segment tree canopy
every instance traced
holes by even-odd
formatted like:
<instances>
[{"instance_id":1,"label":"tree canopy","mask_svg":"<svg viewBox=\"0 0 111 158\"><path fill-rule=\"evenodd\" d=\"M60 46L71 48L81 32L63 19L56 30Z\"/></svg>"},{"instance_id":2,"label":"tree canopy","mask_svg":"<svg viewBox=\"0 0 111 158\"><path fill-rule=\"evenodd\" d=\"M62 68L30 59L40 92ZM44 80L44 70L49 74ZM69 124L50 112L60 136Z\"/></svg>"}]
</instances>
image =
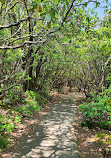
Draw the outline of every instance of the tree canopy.
<instances>
[{"instance_id":1,"label":"tree canopy","mask_svg":"<svg viewBox=\"0 0 111 158\"><path fill-rule=\"evenodd\" d=\"M103 76L104 70L109 62L110 58L110 15L111 15L109 10L106 17L102 20L101 24L102 25L98 27L98 19L93 9L90 12L85 9L89 3L93 3L94 7L98 7L101 2L88 0L90 1L76 0L71 1L67 0L60 0L62 1L54 0L50 1L46 0L32 0L34 1L26 0L21 1L9 0L6 1L2 0L0 3L0 22L0 38L1 74L0 78L1 88L1 95L2 97L7 90L12 88L17 85L23 84L23 89L26 90L38 90L43 88L48 84L56 87L58 83L60 87L60 82L62 82L62 78L76 80L80 86L82 84L86 87L85 83L92 85L101 86L97 83L103 83ZM98 29L95 29L96 26ZM104 53L103 50L103 46L104 48ZM108 50L106 53L106 49ZM90 80L89 78L90 73ZM77 81L76 76L78 79Z\"/></svg>"},{"instance_id":2,"label":"tree canopy","mask_svg":"<svg viewBox=\"0 0 111 158\"><path fill-rule=\"evenodd\" d=\"M20 122L20 117L28 116L41 108L46 101L49 93L51 90L55 90L61 91L64 86L70 86L70 91L73 86L78 88L78 90L84 92L86 96L92 98L93 102L91 104L87 104L80 107L85 117L86 122L91 121L91 123L99 117L99 124L100 126L104 125L109 127L111 125L110 116L111 108L110 104L111 84L111 16L111 10L108 5L109 5L108 0L1 0L0 3L0 107L7 105L12 108L15 106L17 110L10 112L14 115L10 118L5 115L0 115L0 131L4 132L5 131L11 132L15 125L14 121L16 122ZM104 17L100 19L94 10L102 5L100 4L104 4ZM26 103L29 105L17 108L17 104L22 102L22 104ZM106 121L100 122L104 119L104 115L108 115ZM92 3L92 8L87 7Z\"/></svg>"}]
</instances>

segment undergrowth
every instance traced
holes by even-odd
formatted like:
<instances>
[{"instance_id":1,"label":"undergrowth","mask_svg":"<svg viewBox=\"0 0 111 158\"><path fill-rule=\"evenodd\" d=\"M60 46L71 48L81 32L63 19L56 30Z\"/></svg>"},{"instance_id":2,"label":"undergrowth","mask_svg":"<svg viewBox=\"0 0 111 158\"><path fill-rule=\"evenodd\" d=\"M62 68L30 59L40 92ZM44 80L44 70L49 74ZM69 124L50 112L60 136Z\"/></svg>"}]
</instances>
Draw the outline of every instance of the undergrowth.
<instances>
[{"instance_id":1,"label":"undergrowth","mask_svg":"<svg viewBox=\"0 0 111 158\"><path fill-rule=\"evenodd\" d=\"M95 96L94 94L93 97L90 103L88 102L87 102L82 105L80 105L79 109L82 111L84 120L83 121L81 124L84 126L87 126L88 128L92 128L96 126L98 126L98 127L106 129L111 130L111 85L108 89L104 90L105 91L98 94L100 95Z\"/></svg>"},{"instance_id":2,"label":"undergrowth","mask_svg":"<svg viewBox=\"0 0 111 158\"><path fill-rule=\"evenodd\" d=\"M91 129L95 128L99 129L97 128L103 129L102 132L96 132L96 133L93 139L93 143L95 143L95 146L98 147L98 151L101 155L105 157L107 155L109 158L111 155L111 85L109 88L104 90L103 92L99 93L99 95L93 95L93 98L90 99L90 97L84 104L79 106L79 111L80 109L83 115L83 121L81 122L81 126Z\"/></svg>"},{"instance_id":3,"label":"undergrowth","mask_svg":"<svg viewBox=\"0 0 111 158\"><path fill-rule=\"evenodd\" d=\"M19 112L22 116L22 117L26 116L24 117L29 117L35 112L42 109L47 100L42 96L39 96L41 95L37 93L32 91L28 91L24 94L26 95L25 101L26 103L24 105L17 108L17 112L18 110Z\"/></svg>"},{"instance_id":4,"label":"undergrowth","mask_svg":"<svg viewBox=\"0 0 111 158\"><path fill-rule=\"evenodd\" d=\"M20 89L16 87L11 91L9 90L6 94L6 99L1 102L1 107L0 105L1 111L4 111L4 114L1 114L0 117L0 150L3 151L7 148L10 142L9 141L10 134L12 133L13 129L18 128L18 126L17 125L21 123L22 116L23 117L31 117L32 114L37 111L42 109L43 108L45 103L47 102L47 98L45 98L36 92L30 91L26 91L24 94Z\"/></svg>"}]
</instances>

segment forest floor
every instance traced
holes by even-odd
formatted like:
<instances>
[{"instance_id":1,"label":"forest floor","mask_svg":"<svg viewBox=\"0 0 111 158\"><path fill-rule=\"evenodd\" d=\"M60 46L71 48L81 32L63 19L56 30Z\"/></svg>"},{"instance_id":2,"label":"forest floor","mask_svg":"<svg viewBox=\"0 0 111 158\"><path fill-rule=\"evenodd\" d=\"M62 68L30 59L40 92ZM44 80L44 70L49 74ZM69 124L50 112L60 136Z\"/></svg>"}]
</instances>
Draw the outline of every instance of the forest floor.
<instances>
[{"instance_id":1,"label":"forest floor","mask_svg":"<svg viewBox=\"0 0 111 158\"><path fill-rule=\"evenodd\" d=\"M82 127L80 123L83 121L83 117L82 113L78 110L77 109L75 120L74 127L76 135L76 140L78 148L80 155L81 158L111 158L111 145L108 144L108 142L111 142L111 131L107 130L101 129L97 127L91 129L85 128L87 127ZM84 103L87 99L84 97L82 97L81 93L75 92L74 91L75 95L74 94L76 102L76 103L78 106Z\"/></svg>"},{"instance_id":2,"label":"forest floor","mask_svg":"<svg viewBox=\"0 0 111 158\"><path fill-rule=\"evenodd\" d=\"M111 135L111 132L106 130L98 129L100 128L90 129L90 130L87 128L81 127L80 123L83 119L82 113L79 110L78 112L77 110L74 124L75 134L75 138L81 158L111 158L111 153L107 152L105 149L105 143L107 140L110 133ZM10 151L14 149L16 149L16 147L21 139L21 136L25 134L29 133L31 125L33 125L38 122L40 121L38 120L48 114L53 104L54 104L63 98L67 96L73 96L78 106L84 102L86 98L85 98L84 94L81 93L76 91L74 88L72 93L68 92L69 93L65 92L67 94L60 94L56 92L52 92L51 94L53 97L53 101L49 102L45 107L44 109L34 114L30 119L28 118L23 118L22 122L23 123L18 125L18 129L14 130L10 139L11 145L9 149L3 153L2 152L1 158L5 158L10 157ZM105 139L104 137L105 134ZM110 146L109 147L110 149Z\"/></svg>"}]
</instances>

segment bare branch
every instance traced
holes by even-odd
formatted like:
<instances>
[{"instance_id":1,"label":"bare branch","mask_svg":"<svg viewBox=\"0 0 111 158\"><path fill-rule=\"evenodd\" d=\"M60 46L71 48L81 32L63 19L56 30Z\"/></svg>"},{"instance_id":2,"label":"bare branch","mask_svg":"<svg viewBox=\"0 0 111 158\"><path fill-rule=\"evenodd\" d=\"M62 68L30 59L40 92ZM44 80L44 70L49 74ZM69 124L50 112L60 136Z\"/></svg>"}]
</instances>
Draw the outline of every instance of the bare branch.
<instances>
[{"instance_id":1,"label":"bare branch","mask_svg":"<svg viewBox=\"0 0 111 158\"><path fill-rule=\"evenodd\" d=\"M0 46L0 49L17 49L22 47L26 44L23 43L23 44L15 46Z\"/></svg>"},{"instance_id":2,"label":"bare branch","mask_svg":"<svg viewBox=\"0 0 111 158\"><path fill-rule=\"evenodd\" d=\"M0 43L4 43L3 42L8 40L12 38L19 32L23 25L18 28L18 29L12 36L2 40Z\"/></svg>"},{"instance_id":3,"label":"bare branch","mask_svg":"<svg viewBox=\"0 0 111 158\"><path fill-rule=\"evenodd\" d=\"M24 0L23 0L24 2L25 7L28 15L29 15L29 14L26 1Z\"/></svg>"},{"instance_id":4,"label":"bare branch","mask_svg":"<svg viewBox=\"0 0 111 158\"><path fill-rule=\"evenodd\" d=\"M20 63L20 59L18 62L16 62L11 73L7 76L3 77L5 78L1 80L0 83L2 83L6 81L10 78L11 78L11 77L16 71L16 69L18 69ZM20 64L20 66L21 66L21 65Z\"/></svg>"},{"instance_id":5,"label":"bare branch","mask_svg":"<svg viewBox=\"0 0 111 158\"><path fill-rule=\"evenodd\" d=\"M3 20L4 18L10 9L14 8L17 3L18 5L18 1L15 3L7 9L3 17L1 17ZM4 19L2 23L3 25L4 21Z\"/></svg>"},{"instance_id":6,"label":"bare branch","mask_svg":"<svg viewBox=\"0 0 111 158\"><path fill-rule=\"evenodd\" d=\"M86 5L91 2L98 4L100 4L100 2L95 1L91 1L89 0L88 2L82 3L75 5L74 4L74 8L76 6Z\"/></svg>"},{"instance_id":7,"label":"bare branch","mask_svg":"<svg viewBox=\"0 0 111 158\"><path fill-rule=\"evenodd\" d=\"M32 16L27 16L27 17L20 20L16 23L10 24L11 25L1 26L0 24L0 30L7 28L11 28L10 27L21 25L19 24L30 19L34 19L36 18L30 17ZM37 20L43 20L43 18L39 18L41 19L36 19Z\"/></svg>"},{"instance_id":8,"label":"bare branch","mask_svg":"<svg viewBox=\"0 0 111 158\"><path fill-rule=\"evenodd\" d=\"M111 59L111 54L108 59L105 63L104 66L104 70Z\"/></svg>"},{"instance_id":9,"label":"bare branch","mask_svg":"<svg viewBox=\"0 0 111 158\"><path fill-rule=\"evenodd\" d=\"M2 94L8 90L14 88L12 87L16 86L25 78L27 70L26 69L23 75L22 75L18 82L17 82L11 86L1 91L0 93L2 93ZM1 94L0 99L2 96Z\"/></svg>"},{"instance_id":10,"label":"bare branch","mask_svg":"<svg viewBox=\"0 0 111 158\"><path fill-rule=\"evenodd\" d=\"M9 42L10 44L18 40L26 38L31 36L34 37L43 37L43 36L30 34L26 36L22 36L17 38L12 41Z\"/></svg>"},{"instance_id":11,"label":"bare branch","mask_svg":"<svg viewBox=\"0 0 111 158\"><path fill-rule=\"evenodd\" d=\"M104 79L104 76L105 70L107 66L107 65L111 59L111 54L108 59L104 64L104 66L101 76L102 76L101 80L99 84L99 87L101 87L103 83Z\"/></svg>"},{"instance_id":12,"label":"bare branch","mask_svg":"<svg viewBox=\"0 0 111 158\"><path fill-rule=\"evenodd\" d=\"M63 24L67 18L68 15L72 8L74 3L76 0L73 0L72 4L71 2L71 5L66 13L65 17L64 17L60 26L60 27L55 30L50 31L49 34L54 33L60 30L62 29L60 28L64 25Z\"/></svg>"},{"instance_id":13,"label":"bare branch","mask_svg":"<svg viewBox=\"0 0 111 158\"><path fill-rule=\"evenodd\" d=\"M48 40L46 39L43 41L35 41L37 42L30 41L26 41L23 43L19 45L15 46L0 46L0 49L17 49L23 47L27 44L35 45L38 44L42 44L46 41Z\"/></svg>"}]
</instances>

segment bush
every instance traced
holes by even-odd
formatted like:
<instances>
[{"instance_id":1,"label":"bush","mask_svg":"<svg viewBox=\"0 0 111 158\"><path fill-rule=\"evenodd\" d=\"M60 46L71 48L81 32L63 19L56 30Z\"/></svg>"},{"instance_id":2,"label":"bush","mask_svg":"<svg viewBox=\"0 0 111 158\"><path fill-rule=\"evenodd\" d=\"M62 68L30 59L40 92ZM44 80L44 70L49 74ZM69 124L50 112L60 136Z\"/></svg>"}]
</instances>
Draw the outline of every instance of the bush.
<instances>
[{"instance_id":1,"label":"bush","mask_svg":"<svg viewBox=\"0 0 111 158\"><path fill-rule=\"evenodd\" d=\"M87 127L92 128L94 126L100 126L98 127L103 128L111 130L111 86L103 92L96 96L96 100L95 100L95 96L92 100L94 100L90 103L85 103L84 105L80 105L79 109L82 111L84 120L83 119L82 125L85 126L89 126Z\"/></svg>"},{"instance_id":2,"label":"bush","mask_svg":"<svg viewBox=\"0 0 111 158\"><path fill-rule=\"evenodd\" d=\"M22 103L24 100L24 93L21 86L16 86L6 92L5 97L7 98L4 100L4 104L8 104L15 105L19 103Z\"/></svg>"},{"instance_id":3,"label":"bush","mask_svg":"<svg viewBox=\"0 0 111 158\"><path fill-rule=\"evenodd\" d=\"M18 115L14 116L8 116L4 114L5 115L1 115L0 118L0 130L2 135L4 135L4 133L10 134L8 133L12 132L13 128L14 128L18 127L16 125L16 123L21 123L21 118L19 115L17 116Z\"/></svg>"},{"instance_id":4,"label":"bush","mask_svg":"<svg viewBox=\"0 0 111 158\"><path fill-rule=\"evenodd\" d=\"M42 109L43 105L45 104L47 100L42 96L40 96L40 94L33 91L26 91L25 94L26 96L25 103L26 101L25 105L18 108L16 109L23 115L21 116L26 116L30 117L30 115L39 110Z\"/></svg>"},{"instance_id":5,"label":"bush","mask_svg":"<svg viewBox=\"0 0 111 158\"><path fill-rule=\"evenodd\" d=\"M0 147L1 151L5 150L7 147L9 143L9 135L15 127L16 128L17 128L16 123L21 123L21 117L16 115L17 116L10 116L3 114L5 115L0 115Z\"/></svg>"},{"instance_id":6,"label":"bush","mask_svg":"<svg viewBox=\"0 0 111 158\"><path fill-rule=\"evenodd\" d=\"M14 128L17 128L17 123L21 123L21 117L29 117L35 112L39 110L43 107L47 100L44 97L37 93L32 91L27 91L23 96L23 92L16 87L12 90L9 90L6 94L8 99L7 102L5 100L5 104L6 102L8 106L6 107L9 108L10 106L10 109L7 114L0 115L0 148L2 152L7 147L9 143L8 138L9 134L11 133ZM19 102L17 101L22 102L18 107L13 107L8 104L9 103L17 104ZM23 103L24 102L24 105Z\"/></svg>"},{"instance_id":7,"label":"bush","mask_svg":"<svg viewBox=\"0 0 111 158\"><path fill-rule=\"evenodd\" d=\"M4 136L0 134L0 150L3 151L5 151L3 150L7 148L9 143L8 139L9 138L5 136L4 138Z\"/></svg>"}]
</instances>

